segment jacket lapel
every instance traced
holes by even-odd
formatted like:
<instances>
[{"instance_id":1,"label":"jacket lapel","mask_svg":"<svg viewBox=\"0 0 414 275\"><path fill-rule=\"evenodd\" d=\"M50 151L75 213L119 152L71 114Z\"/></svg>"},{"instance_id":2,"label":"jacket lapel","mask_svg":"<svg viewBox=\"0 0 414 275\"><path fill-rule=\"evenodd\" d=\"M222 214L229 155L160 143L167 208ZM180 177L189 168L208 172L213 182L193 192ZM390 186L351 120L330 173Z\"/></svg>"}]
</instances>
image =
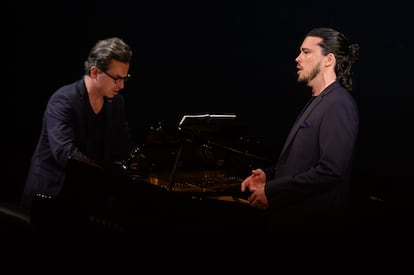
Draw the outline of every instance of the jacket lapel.
<instances>
[{"instance_id":1,"label":"jacket lapel","mask_svg":"<svg viewBox=\"0 0 414 275\"><path fill-rule=\"evenodd\" d=\"M281 158L293 140L298 131L302 124L305 128L306 126L306 120L319 103L320 104L325 96L326 96L337 87L341 84L336 81L322 91L320 95L313 99L313 100L305 110L303 110L303 113L299 115L298 119L297 120L291 129L284 145L283 149L281 150L280 157Z\"/></svg>"}]
</instances>

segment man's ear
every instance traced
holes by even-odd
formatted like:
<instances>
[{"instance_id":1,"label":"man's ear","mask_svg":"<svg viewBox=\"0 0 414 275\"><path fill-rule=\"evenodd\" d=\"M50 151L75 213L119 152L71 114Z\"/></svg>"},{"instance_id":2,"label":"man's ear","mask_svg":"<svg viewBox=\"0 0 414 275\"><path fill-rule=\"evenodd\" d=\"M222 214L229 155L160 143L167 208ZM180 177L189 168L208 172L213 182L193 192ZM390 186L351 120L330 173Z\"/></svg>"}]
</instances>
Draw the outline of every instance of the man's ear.
<instances>
[{"instance_id":1,"label":"man's ear","mask_svg":"<svg viewBox=\"0 0 414 275\"><path fill-rule=\"evenodd\" d=\"M99 73L99 69L95 66L93 66L90 68L90 72L89 74L91 78L95 79L98 73Z\"/></svg>"},{"instance_id":2,"label":"man's ear","mask_svg":"<svg viewBox=\"0 0 414 275\"><path fill-rule=\"evenodd\" d=\"M334 65L335 65L336 61L336 58L334 54L333 53L329 53L326 57L326 59L325 66L328 67Z\"/></svg>"}]
</instances>

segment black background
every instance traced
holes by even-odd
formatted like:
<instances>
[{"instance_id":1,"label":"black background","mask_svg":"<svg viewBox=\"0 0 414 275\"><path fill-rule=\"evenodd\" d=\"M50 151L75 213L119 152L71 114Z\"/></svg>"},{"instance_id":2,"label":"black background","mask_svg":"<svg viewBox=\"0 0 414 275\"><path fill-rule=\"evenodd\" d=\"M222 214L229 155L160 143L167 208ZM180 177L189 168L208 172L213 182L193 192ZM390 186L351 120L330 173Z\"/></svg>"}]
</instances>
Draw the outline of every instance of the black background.
<instances>
[{"instance_id":1,"label":"black background","mask_svg":"<svg viewBox=\"0 0 414 275\"><path fill-rule=\"evenodd\" d=\"M19 200L31 155L39 135L43 111L50 96L61 85L77 80L83 75L83 62L89 50L97 40L113 36L122 37L133 47L134 55L131 70L132 78L123 91L126 98L128 115L133 134L139 143L147 129L160 121L168 125L176 125L183 113L222 112L235 112L243 123L246 136L262 140L271 156L276 157L294 120L310 95L310 89L296 84L295 58L305 34L313 27L326 26L337 28L361 46L360 59L354 66L354 94L360 109L360 128L355 161L355 190L364 196L374 196L393 203L396 208L405 209L410 205L413 161L412 130L413 121L412 50L408 41L413 32L409 28L411 15L407 6L394 1L379 1L364 5L359 1L326 1L286 2L262 0L252 1L149 1L61 1L54 3L17 3L8 9L15 14L15 22L9 22L15 41L14 54L11 50L13 77L7 75L2 79L12 84L7 96L4 119L12 125L2 132L6 137L4 161L5 176L0 193L2 200Z\"/></svg>"}]
</instances>

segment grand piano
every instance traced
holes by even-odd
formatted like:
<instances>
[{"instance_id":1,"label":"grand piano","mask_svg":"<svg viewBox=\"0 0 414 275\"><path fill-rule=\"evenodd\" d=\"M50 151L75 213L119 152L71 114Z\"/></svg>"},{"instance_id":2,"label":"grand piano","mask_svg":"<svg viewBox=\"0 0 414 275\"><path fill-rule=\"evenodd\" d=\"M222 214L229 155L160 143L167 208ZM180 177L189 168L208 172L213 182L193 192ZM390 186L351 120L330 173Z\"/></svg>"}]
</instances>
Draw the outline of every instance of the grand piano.
<instances>
[{"instance_id":1,"label":"grand piano","mask_svg":"<svg viewBox=\"0 0 414 275\"><path fill-rule=\"evenodd\" d=\"M250 226L257 229L266 224L263 212L248 205L247 195L240 192L240 183L254 168L269 164L270 160L259 153L260 145L247 139L241 135L240 126L233 117L212 117L203 115L188 118L175 129L171 129L160 123L150 129L144 143L131 152L129 158L120 163L94 163L86 159L70 158L67 166L65 187L59 200L60 211L66 226L75 224L85 226L89 229L134 234L138 231L189 232L230 232L241 226Z\"/></svg>"}]
</instances>

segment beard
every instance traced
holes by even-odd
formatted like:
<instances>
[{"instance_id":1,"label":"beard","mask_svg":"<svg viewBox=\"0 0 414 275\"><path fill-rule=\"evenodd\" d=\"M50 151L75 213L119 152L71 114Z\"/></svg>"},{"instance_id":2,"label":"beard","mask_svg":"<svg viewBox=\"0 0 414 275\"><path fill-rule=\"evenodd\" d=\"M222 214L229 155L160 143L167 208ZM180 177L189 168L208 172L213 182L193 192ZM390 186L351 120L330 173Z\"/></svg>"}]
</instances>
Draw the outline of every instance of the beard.
<instances>
[{"instance_id":1,"label":"beard","mask_svg":"<svg viewBox=\"0 0 414 275\"><path fill-rule=\"evenodd\" d=\"M299 76L297 80L298 83L302 83L307 85L311 81L320 73L320 61L311 71L309 75L307 75Z\"/></svg>"}]
</instances>

